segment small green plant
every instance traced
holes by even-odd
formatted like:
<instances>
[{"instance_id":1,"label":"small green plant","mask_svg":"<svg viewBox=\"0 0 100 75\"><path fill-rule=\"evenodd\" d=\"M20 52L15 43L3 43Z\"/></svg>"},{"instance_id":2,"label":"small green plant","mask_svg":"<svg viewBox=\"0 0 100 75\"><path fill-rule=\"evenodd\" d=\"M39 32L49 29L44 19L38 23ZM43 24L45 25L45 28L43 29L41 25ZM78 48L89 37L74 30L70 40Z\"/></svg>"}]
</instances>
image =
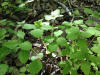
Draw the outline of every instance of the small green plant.
<instances>
[{"instance_id":1,"label":"small green plant","mask_svg":"<svg viewBox=\"0 0 100 75\"><path fill-rule=\"evenodd\" d=\"M39 73L43 66L41 60L43 56L43 53L37 53L36 56L31 56L30 53L32 50L34 53L34 49L31 41L25 39L26 34L30 35L32 38L41 39L41 40L46 47L47 49L45 50L49 53L53 53L57 56L60 56L61 59L63 56L67 58L68 59L62 60L57 64L61 67L61 71L62 75L68 75L66 74L75 75L79 74L76 72L79 70L80 70L86 75L92 75L93 72L93 75L99 75L100 73L99 69L100 65L100 50L99 52L100 46L100 27L98 23L95 27L89 27L85 25L83 20L75 20L71 22L65 21L60 25L58 26L53 23L50 23L51 19L54 22L58 17L62 17L62 15L60 15L60 10L58 9L54 11L49 15L46 15L45 18L46 21L45 22L42 20L35 21L34 24L28 24L24 22L26 21L20 22L18 22L16 28L14 25L14 23L5 19L0 21L0 26L2 27L0 30L0 62L4 60L5 60L6 56L9 54L17 53L18 58L22 65L23 63L25 66L20 68L20 72L19 75L25 75L25 73L26 71L30 73L31 75L35 75L38 73ZM5 75L7 71L8 72L12 72L14 70L6 64L0 64L0 75ZM84 10L87 14L91 14L91 16L98 18L98 15L100 18L100 13L96 12L95 10L94 13L90 13L93 12L92 10L85 8ZM51 31L49 35L44 36L44 33L47 31ZM10 37L10 35L14 35L10 40L6 40L7 37L11 38ZM15 30L12 29L8 26L13 26L15 27ZM75 13L76 15L80 13L76 9ZM3 26L7 26L10 28L3 28ZM27 65L28 60L30 60L32 61L28 64ZM9 68L12 71L8 71ZM27 33L24 31L25 29L27 32ZM90 21L87 22L91 23ZM4 3L3 6L5 5ZM92 66L92 70L91 68ZM93 39L90 39L91 38ZM88 40L89 39L91 40Z\"/></svg>"}]
</instances>

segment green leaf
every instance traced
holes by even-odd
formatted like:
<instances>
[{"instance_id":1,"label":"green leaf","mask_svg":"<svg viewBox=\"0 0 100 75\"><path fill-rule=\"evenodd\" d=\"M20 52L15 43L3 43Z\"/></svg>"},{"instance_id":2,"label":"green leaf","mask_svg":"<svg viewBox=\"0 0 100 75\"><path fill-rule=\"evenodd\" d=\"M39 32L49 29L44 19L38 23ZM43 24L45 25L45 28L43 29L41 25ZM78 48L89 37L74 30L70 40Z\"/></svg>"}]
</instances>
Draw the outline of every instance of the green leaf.
<instances>
[{"instance_id":1,"label":"green leaf","mask_svg":"<svg viewBox=\"0 0 100 75\"><path fill-rule=\"evenodd\" d=\"M70 75L77 75L77 70L73 69L71 71L72 74Z\"/></svg>"},{"instance_id":2,"label":"green leaf","mask_svg":"<svg viewBox=\"0 0 100 75\"><path fill-rule=\"evenodd\" d=\"M21 28L26 29L36 29L36 27L32 24L23 24L25 25Z\"/></svg>"},{"instance_id":3,"label":"green leaf","mask_svg":"<svg viewBox=\"0 0 100 75\"><path fill-rule=\"evenodd\" d=\"M45 36L43 39L44 42L46 43L50 43L54 41L54 37L52 36Z\"/></svg>"},{"instance_id":4,"label":"green leaf","mask_svg":"<svg viewBox=\"0 0 100 75\"><path fill-rule=\"evenodd\" d=\"M26 71L26 67L21 67L20 70L20 72L25 72Z\"/></svg>"},{"instance_id":5,"label":"green leaf","mask_svg":"<svg viewBox=\"0 0 100 75\"><path fill-rule=\"evenodd\" d=\"M81 51L77 51L77 52L70 54L70 58L76 60L83 60L85 56Z\"/></svg>"},{"instance_id":6,"label":"green leaf","mask_svg":"<svg viewBox=\"0 0 100 75\"><path fill-rule=\"evenodd\" d=\"M20 29L17 33L17 35L20 39L24 39L25 33L22 31Z\"/></svg>"},{"instance_id":7,"label":"green leaf","mask_svg":"<svg viewBox=\"0 0 100 75\"><path fill-rule=\"evenodd\" d=\"M99 20L100 16L100 13L97 11L93 11L92 16L93 17Z\"/></svg>"},{"instance_id":8,"label":"green leaf","mask_svg":"<svg viewBox=\"0 0 100 75\"><path fill-rule=\"evenodd\" d=\"M0 26L8 25L7 24L7 20L5 19L1 20L0 21Z\"/></svg>"},{"instance_id":9,"label":"green leaf","mask_svg":"<svg viewBox=\"0 0 100 75\"><path fill-rule=\"evenodd\" d=\"M77 43L80 48L87 49L88 47L87 41L82 39L79 39Z\"/></svg>"},{"instance_id":10,"label":"green leaf","mask_svg":"<svg viewBox=\"0 0 100 75\"><path fill-rule=\"evenodd\" d=\"M99 36L100 36L100 31L98 30L94 27L87 27L89 28L85 31L88 33L92 35Z\"/></svg>"},{"instance_id":11,"label":"green leaf","mask_svg":"<svg viewBox=\"0 0 100 75\"><path fill-rule=\"evenodd\" d=\"M28 50L32 49L32 45L29 41L25 41L25 42L19 45L22 50Z\"/></svg>"},{"instance_id":12,"label":"green leaf","mask_svg":"<svg viewBox=\"0 0 100 75\"><path fill-rule=\"evenodd\" d=\"M42 25L41 29L44 30L52 30L54 28L52 26L48 25Z\"/></svg>"},{"instance_id":13,"label":"green leaf","mask_svg":"<svg viewBox=\"0 0 100 75\"><path fill-rule=\"evenodd\" d=\"M76 15L80 15L79 10L75 10L74 13Z\"/></svg>"},{"instance_id":14,"label":"green leaf","mask_svg":"<svg viewBox=\"0 0 100 75\"><path fill-rule=\"evenodd\" d=\"M5 75L8 70L8 65L6 64L0 64L0 75Z\"/></svg>"},{"instance_id":15,"label":"green leaf","mask_svg":"<svg viewBox=\"0 0 100 75\"><path fill-rule=\"evenodd\" d=\"M40 71L42 68L42 64L40 60L38 59L33 61L28 65L28 69L29 71L32 75L36 75L39 71L40 73Z\"/></svg>"},{"instance_id":16,"label":"green leaf","mask_svg":"<svg viewBox=\"0 0 100 75\"><path fill-rule=\"evenodd\" d=\"M94 12L92 10L88 8L84 8L84 11L88 14L92 14Z\"/></svg>"},{"instance_id":17,"label":"green leaf","mask_svg":"<svg viewBox=\"0 0 100 75\"><path fill-rule=\"evenodd\" d=\"M45 20L49 20L53 19L52 16L53 15L45 15Z\"/></svg>"},{"instance_id":18,"label":"green leaf","mask_svg":"<svg viewBox=\"0 0 100 75\"><path fill-rule=\"evenodd\" d=\"M68 30L66 28L67 38L71 40L75 40L79 38L79 32L80 34L79 29L78 27L73 27Z\"/></svg>"},{"instance_id":19,"label":"green leaf","mask_svg":"<svg viewBox=\"0 0 100 75\"><path fill-rule=\"evenodd\" d=\"M100 45L100 37L97 37L97 41Z\"/></svg>"},{"instance_id":20,"label":"green leaf","mask_svg":"<svg viewBox=\"0 0 100 75\"><path fill-rule=\"evenodd\" d=\"M5 48L0 48L0 61L4 60L5 57L9 54L10 50L4 47Z\"/></svg>"},{"instance_id":21,"label":"green leaf","mask_svg":"<svg viewBox=\"0 0 100 75\"><path fill-rule=\"evenodd\" d=\"M82 73L83 71L85 75L89 75L90 71L90 67L91 65L87 62L82 62L81 67Z\"/></svg>"},{"instance_id":22,"label":"green leaf","mask_svg":"<svg viewBox=\"0 0 100 75\"><path fill-rule=\"evenodd\" d=\"M96 75L100 75L100 71L96 71Z\"/></svg>"},{"instance_id":23,"label":"green leaf","mask_svg":"<svg viewBox=\"0 0 100 75\"><path fill-rule=\"evenodd\" d=\"M94 44L92 48L91 48L93 52L94 52L100 55L100 44Z\"/></svg>"},{"instance_id":24,"label":"green leaf","mask_svg":"<svg viewBox=\"0 0 100 75\"><path fill-rule=\"evenodd\" d=\"M42 19L39 20L34 22L34 25L37 27L35 28L40 28L42 25L43 24Z\"/></svg>"},{"instance_id":25,"label":"green leaf","mask_svg":"<svg viewBox=\"0 0 100 75\"><path fill-rule=\"evenodd\" d=\"M68 61L63 62L61 65L60 63L60 67L63 67L62 73L64 74L68 74L69 72L70 70L71 72L71 67L72 67L70 62Z\"/></svg>"},{"instance_id":26,"label":"green leaf","mask_svg":"<svg viewBox=\"0 0 100 75\"><path fill-rule=\"evenodd\" d=\"M16 48L19 44L18 40L8 40L8 41L3 43L2 45L5 47L9 48L10 49L16 49Z\"/></svg>"},{"instance_id":27,"label":"green leaf","mask_svg":"<svg viewBox=\"0 0 100 75\"><path fill-rule=\"evenodd\" d=\"M83 20L75 20L74 23L76 25L83 24Z\"/></svg>"},{"instance_id":28,"label":"green leaf","mask_svg":"<svg viewBox=\"0 0 100 75\"><path fill-rule=\"evenodd\" d=\"M66 46L67 44L67 40L63 37L59 37L59 39L58 37L56 41L58 45L62 46Z\"/></svg>"},{"instance_id":29,"label":"green leaf","mask_svg":"<svg viewBox=\"0 0 100 75\"><path fill-rule=\"evenodd\" d=\"M65 21L61 24L67 27L65 28L70 28L72 26L71 22L70 22Z\"/></svg>"},{"instance_id":30,"label":"green leaf","mask_svg":"<svg viewBox=\"0 0 100 75\"><path fill-rule=\"evenodd\" d=\"M27 51L21 51L18 53L18 57L21 63L25 64L28 60L29 58L29 52Z\"/></svg>"},{"instance_id":31,"label":"green leaf","mask_svg":"<svg viewBox=\"0 0 100 75\"><path fill-rule=\"evenodd\" d=\"M61 56L65 56L70 53L68 51L67 49L63 49L62 51L61 49Z\"/></svg>"},{"instance_id":32,"label":"green leaf","mask_svg":"<svg viewBox=\"0 0 100 75\"><path fill-rule=\"evenodd\" d=\"M92 27L94 25L91 25L95 23L94 22L93 20L86 20L85 23L89 25L89 23Z\"/></svg>"},{"instance_id":33,"label":"green leaf","mask_svg":"<svg viewBox=\"0 0 100 75\"><path fill-rule=\"evenodd\" d=\"M9 2L4 2L0 5L3 6L5 6L9 4Z\"/></svg>"},{"instance_id":34,"label":"green leaf","mask_svg":"<svg viewBox=\"0 0 100 75\"><path fill-rule=\"evenodd\" d=\"M37 29L33 30L29 33L36 38L38 38L42 36L43 34L43 30Z\"/></svg>"},{"instance_id":35,"label":"green leaf","mask_svg":"<svg viewBox=\"0 0 100 75\"><path fill-rule=\"evenodd\" d=\"M100 56L89 55L88 58L89 62L90 60L91 62L97 64L95 65L100 65Z\"/></svg>"},{"instance_id":36,"label":"green leaf","mask_svg":"<svg viewBox=\"0 0 100 75\"><path fill-rule=\"evenodd\" d=\"M14 67L9 67L9 68L8 72L11 73L14 71Z\"/></svg>"},{"instance_id":37,"label":"green leaf","mask_svg":"<svg viewBox=\"0 0 100 75\"><path fill-rule=\"evenodd\" d=\"M48 46L48 50L51 52L56 51L58 49L58 45L54 42L50 43Z\"/></svg>"},{"instance_id":38,"label":"green leaf","mask_svg":"<svg viewBox=\"0 0 100 75\"><path fill-rule=\"evenodd\" d=\"M59 36L64 32L62 30L58 30L54 32L54 34L57 38Z\"/></svg>"},{"instance_id":39,"label":"green leaf","mask_svg":"<svg viewBox=\"0 0 100 75\"><path fill-rule=\"evenodd\" d=\"M92 36L92 35L87 32L80 32L80 36L82 36L84 38L88 38Z\"/></svg>"},{"instance_id":40,"label":"green leaf","mask_svg":"<svg viewBox=\"0 0 100 75\"><path fill-rule=\"evenodd\" d=\"M0 40L4 39L6 32L6 30L4 29L0 29Z\"/></svg>"}]
</instances>

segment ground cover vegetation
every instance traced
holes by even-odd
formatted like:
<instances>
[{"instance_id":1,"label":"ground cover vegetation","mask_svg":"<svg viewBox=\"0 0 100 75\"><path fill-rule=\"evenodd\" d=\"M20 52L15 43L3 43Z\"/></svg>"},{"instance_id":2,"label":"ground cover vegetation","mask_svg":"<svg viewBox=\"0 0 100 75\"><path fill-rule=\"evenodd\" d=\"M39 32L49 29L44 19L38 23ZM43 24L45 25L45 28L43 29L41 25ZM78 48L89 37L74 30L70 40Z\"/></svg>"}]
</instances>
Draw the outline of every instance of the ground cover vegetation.
<instances>
[{"instance_id":1,"label":"ground cover vegetation","mask_svg":"<svg viewBox=\"0 0 100 75\"><path fill-rule=\"evenodd\" d=\"M100 1L98 0L0 0L0 75L100 75Z\"/></svg>"}]
</instances>

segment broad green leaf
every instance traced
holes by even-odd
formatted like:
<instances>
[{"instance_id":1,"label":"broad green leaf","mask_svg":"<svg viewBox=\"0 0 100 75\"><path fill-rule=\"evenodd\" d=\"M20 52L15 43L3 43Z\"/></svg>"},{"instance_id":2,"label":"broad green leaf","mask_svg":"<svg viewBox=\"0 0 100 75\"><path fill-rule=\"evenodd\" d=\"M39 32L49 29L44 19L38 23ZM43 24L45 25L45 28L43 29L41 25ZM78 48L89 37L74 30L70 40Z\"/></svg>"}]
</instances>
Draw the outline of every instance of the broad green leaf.
<instances>
[{"instance_id":1,"label":"broad green leaf","mask_svg":"<svg viewBox=\"0 0 100 75\"><path fill-rule=\"evenodd\" d=\"M12 21L8 21L8 25L14 26L16 24Z\"/></svg>"},{"instance_id":2,"label":"broad green leaf","mask_svg":"<svg viewBox=\"0 0 100 75\"><path fill-rule=\"evenodd\" d=\"M85 31L88 33L92 35L99 36L100 36L100 31L98 30L94 27L87 27L89 28Z\"/></svg>"},{"instance_id":3,"label":"broad green leaf","mask_svg":"<svg viewBox=\"0 0 100 75\"><path fill-rule=\"evenodd\" d=\"M70 62L69 61L65 61L65 63L59 66L63 67L62 73L64 74L68 74L69 72L70 70L71 72L71 67L72 67Z\"/></svg>"},{"instance_id":4,"label":"broad green leaf","mask_svg":"<svg viewBox=\"0 0 100 75\"><path fill-rule=\"evenodd\" d=\"M13 29L9 28L7 28L7 31L10 33L8 34L12 33L10 34L16 34L16 33Z\"/></svg>"},{"instance_id":5,"label":"broad green leaf","mask_svg":"<svg viewBox=\"0 0 100 75\"><path fill-rule=\"evenodd\" d=\"M48 25L42 25L41 29L44 30L52 30L54 28L52 26Z\"/></svg>"},{"instance_id":6,"label":"broad green leaf","mask_svg":"<svg viewBox=\"0 0 100 75\"><path fill-rule=\"evenodd\" d=\"M94 24L94 21L89 19L84 22L89 25L89 23L92 27L93 25L91 24Z\"/></svg>"},{"instance_id":7,"label":"broad green leaf","mask_svg":"<svg viewBox=\"0 0 100 75\"><path fill-rule=\"evenodd\" d=\"M0 48L0 61L4 60L5 57L9 54L10 50L6 48Z\"/></svg>"},{"instance_id":8,"label":"broad green leaf","mask_svg":"<svg viewBox=\"0 0 100 75\"><path fill-rule=\"evenodd\" d=\"M20 72L25 72L26 71L26 67L21 67L20 70Z\"/></svg>"},{"instance_id":9,"label":"broad green leaf","mask_svg":"<svg viewBox=\"0 0 100 75\"><path fill-rule=\"evenodd\" d=\"M7 20L5 19L1 20L0 21L0 26L8 25L7 24Z\"/></svg>"},{"instance_id":10,"label":"broad green leaf","mask_svg":"<svg viewBox=\"0 0 100 75\"><path fill-rule=\"evenodd\" d=\"M34 22L34 25L37 27L35 28L40 28L42 25L43 24L42 19L39 20Z\"/></svg>"},{"instance_id":11,"label":"broad green leaf","mask_svg":"<svg viewBox=\"0 0 100 75\"><path fill-rule=\"evenodd\" d=\"M67 40L63 37L59 37L59 39L58 37L56 41L58 45L62 46L66 46L67 44Z\"/></svg>"},{"instance_id":12,"label":"broad green leaf","mask_svg":"<svg viewBox=\"0 0 100 75\"><path fill-rule=\"evenodd\" d=\"M23 24L25 25L21 28L26 29L36 29L36 27L32 24Z\"/></svg>"},{"instance_id":13,"label":"broad green leaf","mask_svg":"<svg viewBox=\"0 0 100 75\"><path fill-rule=\"evenodd\" d=\"M67 38L71 40L75 40L79 38L79 33L80 35L79 28L77 27L73 27L67 30L66 28Z\"/></svg>"},{"instance_id":14,"label":"broad green leaf","mask_svg":"<svg viewBox=\"0 0 100 75\"><path fill-rule=\"evenodd\" d=\"M95 75L95 73L94 72L90 72L90 75Z\"/></svg>"},{"instance_id":15,"label":"broad green leaf","mask_svg":"<svg viewBox=\"0 0 100 75\"><path fill-rule=\"evenodd\" d=\"M4 39L6 32L6 30L4 29L0 29L0 40Z\"/></svg>"},{"instance_id":16,"label":"broad green leaf","mask_svg":"<svg viewBox=\"0 0 100 75\"><path fill-rule=\"evenodd\" d=\"M84 11L88 14L92 14L94 12L92 10L88 8L84 8Z\"/></svg>"},{"instance_id":17,"label":"broad green leaf","mask_svg":"<svg viewBox=\"0 0 100 75\"><path fill-rule=\"evenodd\" d=\"M46 43L50 43L54 41L54 37L52 36L45 36L43 39L44 42Z\"/></svg>"},{"instance_id":18,"label":"broad green leaf","mask_svg":"<svg viewBox=\"0 0 100 75\"><path fill-rule=\"evenodd\" d=\"M38 59L37 59L33 61L28 65L28 69L29 71L32 75L36 75L39 71L40 73L40 71L42 68L42 64L40 60Z\"/></svg>"},{"instance_id":19,"label":"broad green leaf","mask_svg":"<svg viewBox=\"0 0 100 75\"><path fill-rule=\"evenodd\" d=\"M97 41L100 45L100 37L97 37Z\"/></svg>"},{"instance_id":20,"label":"broad green leaf","mask_svg":"<svg viewBox=\"0 0 100 75\"><path fill-rule=\"evenodd\" d=\"M83 58L84 57L87 57L88 55L89 50L88 49L88 45L86 40L80 39L79 39L77 43L77 44L79 47L82 53Z\"/></svg>"},{"instance_id":21,"label":"broad green leaf","mask_svg":"<svg viewBox=\"0 0 100 75\"><path fill-rule=\"evenodd\" d=\"M2 45L5 47L9 48L10 49L16 49L16 48L19 44L18 40L8 40L8 41L3 43Z\"/></svg>"},{"instance_id":22,"label":"broad green leaf","mask_svg":"<svg viewBox=\"0 0 100 75\"><path fill-rule=\"evenodd\" d=\"M84 49L88 48L88 45L86 40L80 39L79 39L77 43L79 47Z\"/></svg>"},{"instance_id":23,"label":"broad green leaf","mask_svg":"<svg viewBox=\"0 0 100 75\"><path fill-rule=\"evenodd\" d=\"M48 50L51 52L56 51L58 49L58 45L54 42L50 43L48 46Z\"/></svg>"},{"instance_id":24,"label":"broad green leaf","mask_svg":"<svg viewBox=\"0 0 100 75\"><path fill-rule=\"evenodd\" d=\"M14 67L9 67L8 73L9 72L10 73L14 72Z\"/></svg>"},{"instance_id":25,"label":"broad green leaf","mask_svg":"<svg viewBox=\"0 0 100 75\"><path fill-rule=\"evenodd\" d=\"M9 4L9 2L4 2L0 5L3 6L5 6Z\"/></svg>"},{"instance_id":26,"label":"broad green leaf","mask_svg":"<svg viewBox=\"0 0 100 75\"><path fill-rule=\"evenodd\" d=\"M22 31L20 29L17 33L17 35L20 39L24 39L25 33Z\"/></svg>"},{"instance_id":27,"label":"broad green leaf","mask_svg":"<svg viewBox=\"0 0 100 75\"><path fill-rule=\"evenodd\" d=\"M100 13L97 11L93 11L92 16L93 17L97 19L99 19L100 17Z\"/></svg>"},{"instance_id":28,"label":"broad green leaf","mask_svg":"<svg viewBox=\"0 0 100 75\"><path fill-rule=\"evenodd\" d=\"M49 20L53 19L52 16L53 15L45 15L45 20Z\"/></svg>"},{"instance_id":29,"label":"broad green leaf","mask_svg":"<svg viewBox=\"0 0 100 75\"><path fill-rule=\"evenodd\" d=\"M76 60L83 60L85 56L81 51L77 51L77 52L70 54L70 58Z\"/></svg>"},{"instance_id":30,"label":"broad green leaf","mask_svg":"<svg viewBox=\"0 0 100 75\"><path fill-rule=\"evenodd\" d=\"M21 63L25 64L28 60L29 58L29 52L27 51L21 51L18 53L18 57Z\"/></svg>"},{"instance_id":31,"label":"broad green leaf","mask_svg":"<svg viewBox=\"0 0 100 75\"><path fill-rule=\"evenodd\" d=\"M92 48L91 48L93 52L94 52L100 55L100 44L94 44Z\"/></svg>"},{"instance_id":32,"label":"broad green leaf","mask_svg":"<svg viewBox=\"0 0 100 75\"><path fill-rule=\"evenodd\" d=\"M8 65L6 64L0 64L0 75L5 75L8 70Z\"/></svg>"},{"instance_id":33,"label":"broad green leaf","mask_svg":"<svg viewBox=\"0 0 100 75\"><path fill-rule=\"evenodd\" d=\"M77 75L77 70L73 69L71 71L71 75Z\"/></svg>"},{"instance_id":34,"label":"broad green leaf","mask_svg":"<svg viewBox=\"0 0 100 75\"><path fill-rule=\"evenodd\" d=\"M64 67L66 65L66 61L60 61L59 64L60 67Z\"/></svg>"},{"instance_id":35,"label":"broad green leaf","mask_svg":"<svg viewBox=\"0 0 100 75\"><path fill-rule=\"evenodd\" d=\"M26 41L24 42L19 45L22 50L28 50L32 49L32 44L28 41Z\"/></svg>"},{"instance_id":36,"label":"broad green leaf","mask_svg":"<svg viewBox=\"0 0 100 75\"><path fill-rule=\"evenodd\" d=\"M92 36L90 33L86 32L80 32L80 36L83 38L88 38Z\"/></svg>"},{"instance_id":37,"label":"broad green leaf","mask_svg":"<svg viewBox=\"0 0 100 75\"><path fill-rule=\"evenodd\" d=\"M75 20L74 23L76 25L78 25L81 24L79 25L83 24L83 20Z\"/></svg>"},{"instance_id":38,"label":"broad green leaf","mask_svg":"<svg viewBox=\"0 0 100 75\"><path fill-rule=\"evenodd\" d=\"M96 71L96 75L100 75L100 71Z\"/></svg>"},{"instance_id":39,"label":"broad green leaf","mask_svg":"<svg viewBox=\"0 0 100 75\"><path fill-rule=\"evenodd\" d=\"M59 36L64 32L62 30L58 30L54 32L54 36L58 37Z\"/></svg>"},{"instance_id":40,"label":"broad green leaf","mask_svg":"<svg viewBox=\"0 0 100 75\"><path fill-rule=\"evenodd\" d=\"M29 33L36 38L42 37L43 34L43 30L37 29L33 30Z\"/></svg>"},{"instance_id":41,"label":"broad green leaf","mask_svg":"<svg viewBox=\"0 0 100 75\"><path fill-rule=\"evenodd\" d=\"M67 27L65 28L70 28L72 26L71 22L70 22L65 21L61 24Z\"/></svg>"},{"instance_id":42,"label":"broad green leaf","mask_svg":"<svg viewBox=\"0 0 100 75\"><path fill-rule=\"evenodd\" d=\"M89 55L88 58L89 62L90 60L91 62L97 64L95 65L100 65L100 56Z\"/></svg>"},{"instance_id":43,"label":"broad green leaf","mask_svg":"<svg viewBox=\"0 0 100 75\"><path fill-rule=\"evenodd\" d=\"M67 56L65 55L69 54L69 50L65 49L61 50L61 56Z\"/></svg>"},{"instance_id":44,"label":"broad green leaf","mask_svg":"<svg viewBox=\"0 0 100 75\"><path fill-rule=\"evenodd\" d=\"M83 62L81 63L81 67L82 73L83 71L85 75L89 75L90 71L90 67L91 65L87 62Z\"/></svg>"},{"instance_id":45,"label":"broad green leaf","mask_svg":"<svg viewBox=\"0 0 100 75\"><path fill-rule=\"evenodd\" d=\"M79 10L75 10L74 13L76 15L80 15Z\"/></svg>"}]
</instances>

